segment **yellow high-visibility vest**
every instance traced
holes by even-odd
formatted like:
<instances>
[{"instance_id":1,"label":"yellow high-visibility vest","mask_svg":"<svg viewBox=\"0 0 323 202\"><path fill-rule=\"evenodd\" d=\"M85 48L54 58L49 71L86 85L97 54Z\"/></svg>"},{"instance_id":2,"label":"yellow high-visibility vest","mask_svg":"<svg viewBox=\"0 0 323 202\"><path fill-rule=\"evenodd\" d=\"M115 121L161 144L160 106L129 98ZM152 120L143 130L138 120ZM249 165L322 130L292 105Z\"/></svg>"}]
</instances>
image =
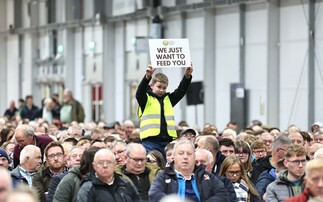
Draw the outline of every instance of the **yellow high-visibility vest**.
<instances>
[{"instance_id":1,"label":"yellow high-visibility vest","mask_svg":"<svg viewBox=\"0 0 323 202\"><path fill-rule=\"evenodd\" d=\"M161 114L161 107L159 102L157 98L148 94L147 95L147 100L145 108L143 114L140 107L138 109L138 115L141 120L140 125L140 139L143 139L149 137L156 136L160 134ZM170 101L169 96L165 96L164 101L164 114L166 121L168 134L174 139L177 137L175 120L174 119L174 111L172 105Z\"/></svg>"}]
</instances>

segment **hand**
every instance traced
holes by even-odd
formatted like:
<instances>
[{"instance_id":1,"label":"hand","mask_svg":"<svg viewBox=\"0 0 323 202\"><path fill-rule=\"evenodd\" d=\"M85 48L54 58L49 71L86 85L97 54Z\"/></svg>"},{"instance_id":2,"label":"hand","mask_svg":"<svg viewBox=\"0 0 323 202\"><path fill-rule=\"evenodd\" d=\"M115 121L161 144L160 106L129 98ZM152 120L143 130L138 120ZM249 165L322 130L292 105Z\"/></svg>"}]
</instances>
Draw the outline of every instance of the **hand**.
<instances>
[{"instance_id":1,"label":"hand","mask_svg":"<svg viewBox=\"0 0 323 202\"><path fill-rule=\"evenodd\" d=\"M186 68L185 73L186 74L184 74L186 78L189 78L191 75L193 71L193 66L191 62L191 66Z\"/></svg>"},{"instance_id":2,"label":"hand","mask_svg":"<svg viewBox=\"0 0 323 202\"><path fill-rule=\"evenodd\" d=\"M156 69L157 68L154 68L150 65L152 64L149 64L146 70L146 78L149 79L150 79L152 75Z\"/></svg>"}]
</instances>

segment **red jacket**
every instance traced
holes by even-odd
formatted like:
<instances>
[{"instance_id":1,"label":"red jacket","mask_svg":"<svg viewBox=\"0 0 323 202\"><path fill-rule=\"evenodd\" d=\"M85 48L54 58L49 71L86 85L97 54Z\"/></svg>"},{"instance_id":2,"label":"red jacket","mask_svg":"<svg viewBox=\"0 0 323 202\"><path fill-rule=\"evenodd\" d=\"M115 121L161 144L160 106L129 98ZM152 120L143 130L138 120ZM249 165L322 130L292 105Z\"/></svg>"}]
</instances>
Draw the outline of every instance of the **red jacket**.
<instances>
[{"instance_id":1,"label":"red jacket","mask_svg":"<svg viewBox=\"0 0 323 202\"><path fill-rule=\"evenodd\" d=\"M290 198L286 199L286 201L284 202L307 202L308 198L309 200L310 195L309 191L306 187L303 192L303 193L300 194Z\"/></svg>"}]
</instances>

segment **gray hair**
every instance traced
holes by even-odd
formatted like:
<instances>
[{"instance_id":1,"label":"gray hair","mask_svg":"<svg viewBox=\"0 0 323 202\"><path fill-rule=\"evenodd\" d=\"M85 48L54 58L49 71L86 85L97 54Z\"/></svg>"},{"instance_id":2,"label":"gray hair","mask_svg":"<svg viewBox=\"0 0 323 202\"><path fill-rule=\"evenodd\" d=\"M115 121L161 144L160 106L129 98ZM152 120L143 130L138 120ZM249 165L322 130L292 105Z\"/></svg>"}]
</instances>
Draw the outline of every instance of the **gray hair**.
<instances>
[{"instance_id":1,"label":"gray hair","mask_svg":"<svg viewBox=\"0 0 323 202\"><path fill-rule=\"evenodd\" d=\"M73 93L70 89L66 89L65 88L64 93L68 94L72 97L73 97Z\"/></svg>"},{"instance_id":2,"label":"gray hair","mask_svg":"<svg viewBox=\"0 0 323 202\"><path fill-rule=\"evenodd\" d=\"M130 153L130 152L134 150L138 150L141 149L145 151L147 154L146 150L142 144L136 143L129 143L126 147L126 153L128 157Z\"/></svg>"},{"instance_id":3,"label":"gray hair","mask_svg":"<svg viewBox=\"0 0 323 202\"><path fill-rule=\"evenodd\" d=\"M20 154L19 161L20 159L20 164L24 164L26 160L27 157L32 158L34 157L37 150L40 152L40 148L34 145L26 145L22 150Z\"/></svg>"},{"instance_id":4,"label":"gray hair","mask_svg":"<svg viewBox=\"0 0 323 202\"><path fill-rule=\"evenodd\" d=\"M193 143L189 140L185 139L182 139L178 141L177 140L174 146L173 153L174 156L176 150L178 146L183 145L189 145L193 150L194 151L195 151L195 147Z\"/></svg>"},{"instance_id":5,"label":"gray hair","mask_svg":"<svg viewBox=\"0 0 323 202\"><path fill-rule=\"evenodd\" d=\"M236 131L232 130L234 129L226 128L228 129L223 130L222 135L222 137L224 133L225 134L232 135L234 139L235 137L236 139L237 134Z\"/></svg>"},{"instance_id":6,"label":"gray hair","mask_svg":"<svg viewBox=\"0 0 323 202\"><path fill-rule=\"evenodd\" d=\"M287 137L283 135L281 135L277 137L273 142L272 147L272 151L273 151L277 148L282 145L288 145L292 143L290 139Z\"/></svg>"},{"instance_id":7,"label":"gray hair","mask_svg":"<svg viewBox=\"0 0 323 202\"><path fill-rule=\"evenodd\" d=\"M34 131L33 127L32 127L28 125L20 125L16 128L15 132L16 131L18 130L23 132L26 137L33 136L34 136Z\"/></svg>"},{"instance_id":8,"label":"gray hair","mask_svg":"<svg viewBox=\"0 0 323 202\"><path fill-rule=\"evenodd\" d=\"M213 156L211 152L209 150L200 148L196 150L195 153L196 154L198 152L205 152L207 157L207 161L209 161L206 163L211 164L213 161Z\"/></svg>"},{"instance_id":9,"label":"gray hair","mask_svg":"<svg viewBox=\"0 0 323 202\"><path fill-rule=\"evenodd\" d=\"M100 149L96 152L94 156L93 161L96 161L97 157L99 154L103 154L110 153L112 157L112 159L115 163L116 161L116 160L115 156L112 151L106 148L101 148L103 149Z\"/></svg>"},{"instance_id":10,"label":"gray hair","mask_svg":"<svg viewBox=\"0 0 323 202\"><path fill-rule=\"evenodd\" d=\"M111 151L116 145L120 144L126 149L127 148L127 144L122 140L115 140L111 143L110 147Z\"/></svg>"}]
</instances>

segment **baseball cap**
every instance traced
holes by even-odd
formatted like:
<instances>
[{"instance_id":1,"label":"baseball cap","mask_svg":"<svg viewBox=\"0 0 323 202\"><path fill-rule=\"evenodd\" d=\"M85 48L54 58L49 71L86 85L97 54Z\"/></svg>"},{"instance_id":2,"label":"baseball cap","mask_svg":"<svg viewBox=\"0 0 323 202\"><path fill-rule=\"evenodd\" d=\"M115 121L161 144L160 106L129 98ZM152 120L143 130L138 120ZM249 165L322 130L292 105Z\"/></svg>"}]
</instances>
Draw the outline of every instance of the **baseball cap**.
<instances>
[{"instance_id":1,"label":"baseball cap","mask_svg":"<svg viewBox=\"0 0 323 202\"><path fill-rule=\"evenodd\" d=\"M185 134L188 133L192 133L195 137L196 135L196 131L195 130L191 128L188 128L186 129L181 132L179 137L180 137Z\"/></svg>"}]
</instances>

